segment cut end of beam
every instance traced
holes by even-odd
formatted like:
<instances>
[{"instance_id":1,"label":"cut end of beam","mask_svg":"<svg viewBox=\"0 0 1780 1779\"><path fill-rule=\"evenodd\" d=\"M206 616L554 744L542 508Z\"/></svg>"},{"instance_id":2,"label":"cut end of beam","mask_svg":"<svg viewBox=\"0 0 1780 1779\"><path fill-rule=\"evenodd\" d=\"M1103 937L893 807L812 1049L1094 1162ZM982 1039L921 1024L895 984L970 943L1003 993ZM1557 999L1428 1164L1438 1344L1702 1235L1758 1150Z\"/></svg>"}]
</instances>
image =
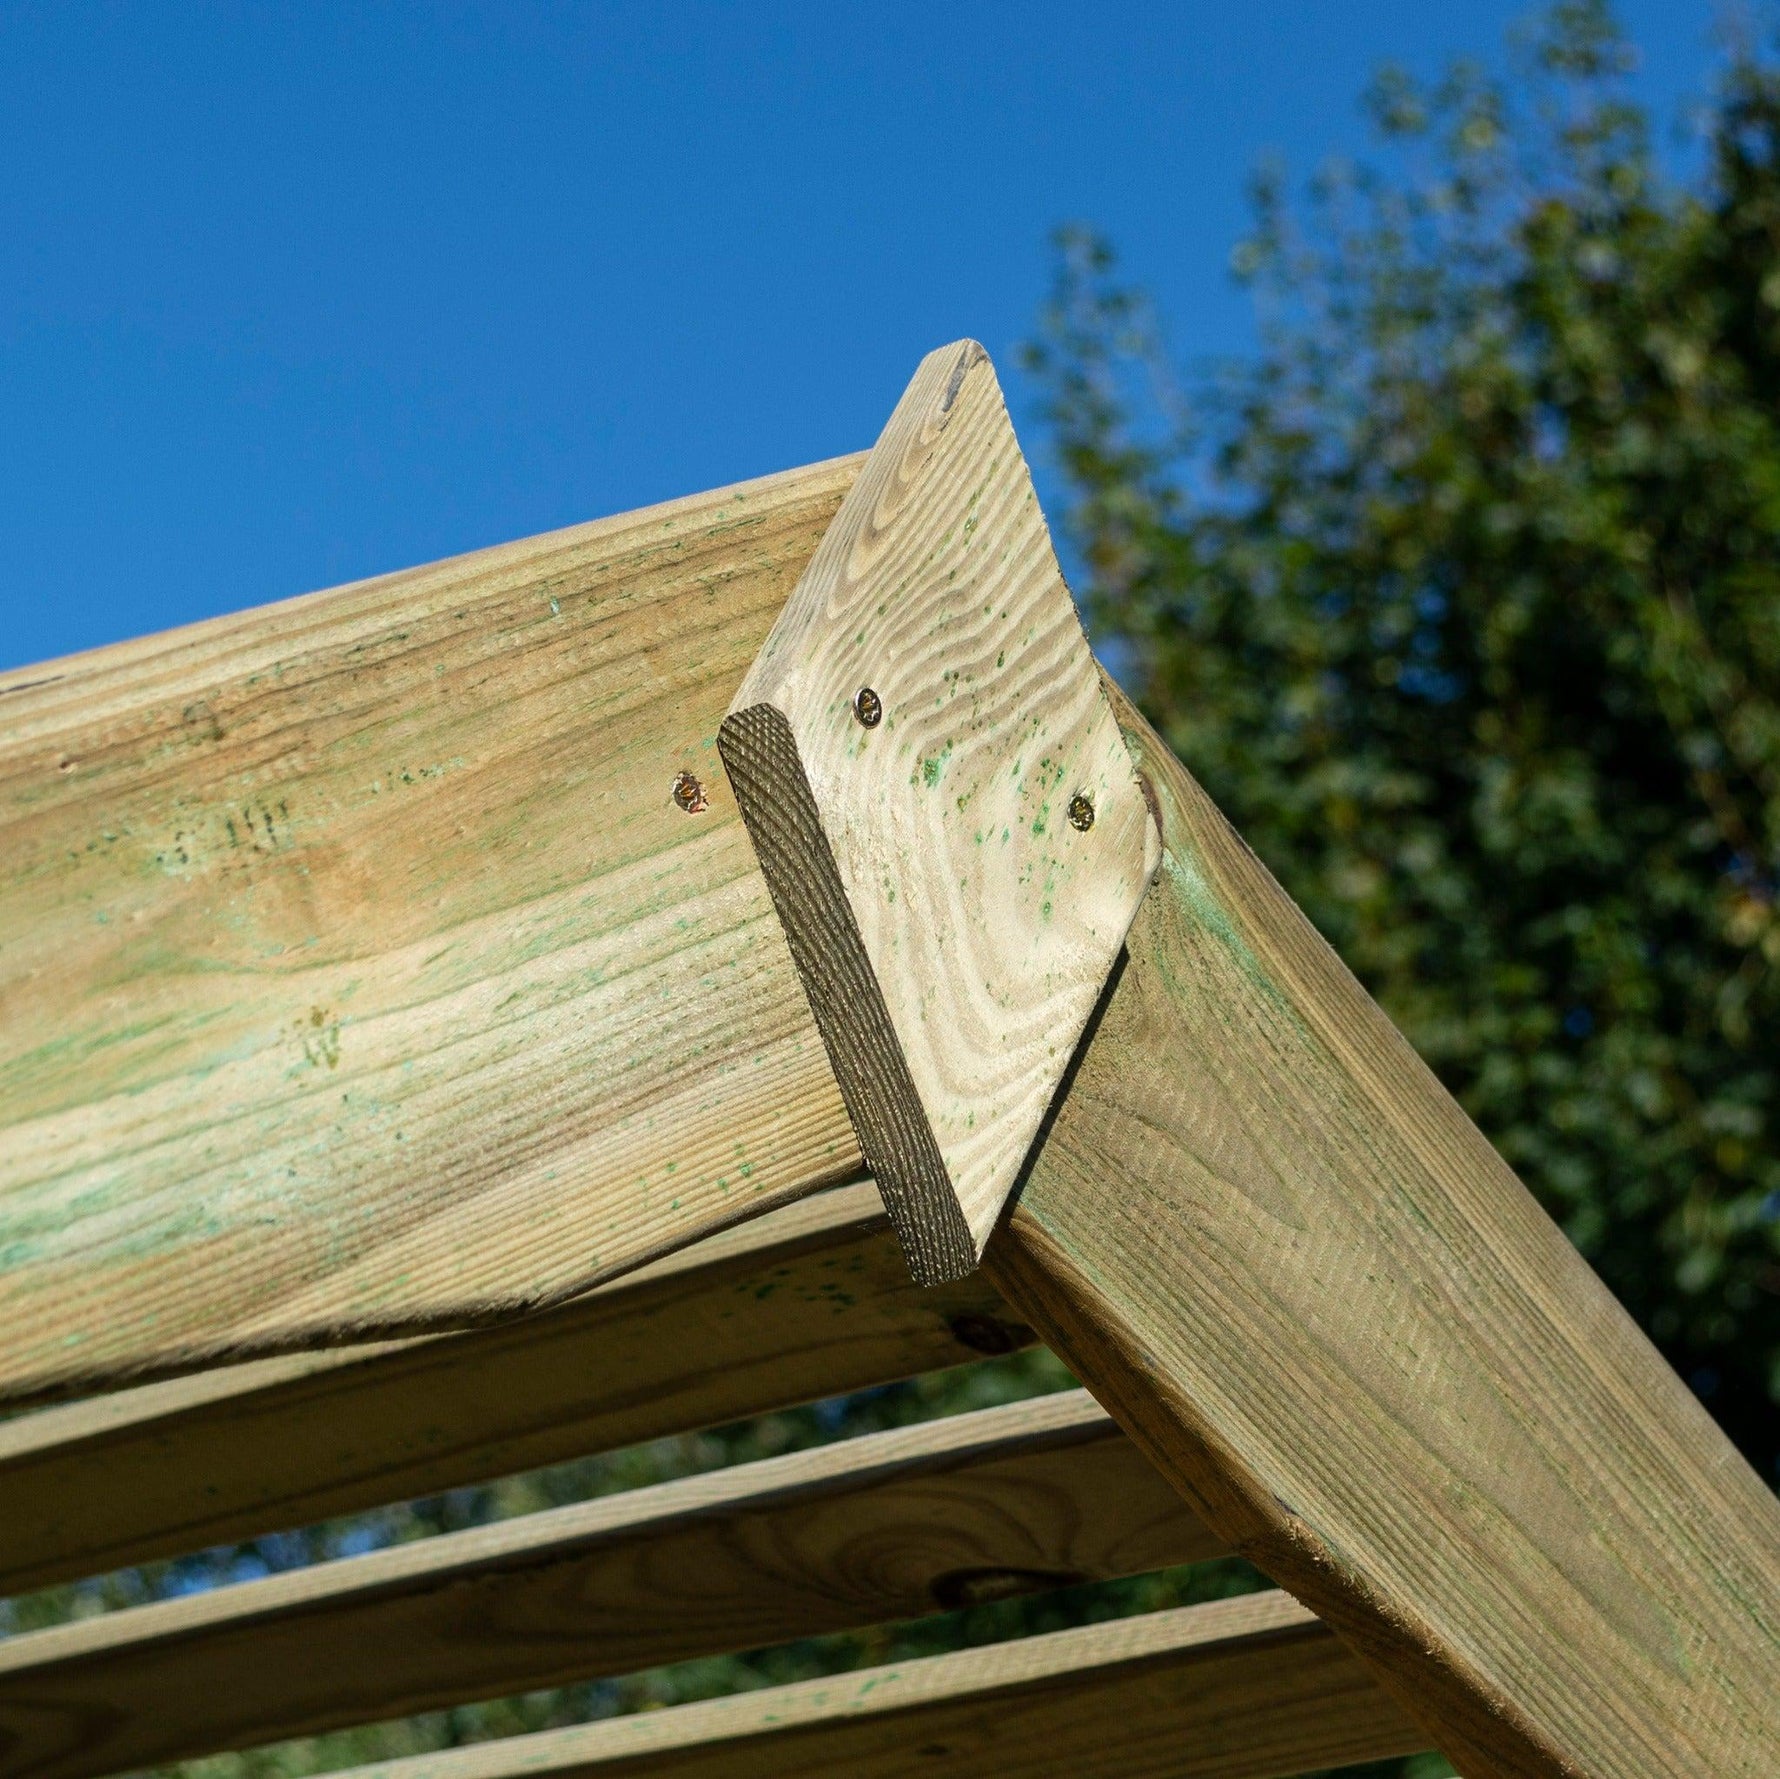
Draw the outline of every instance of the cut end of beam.
<instances>
[{"instance_id":1,"label":"cut end of beam","mask_svg":"<svg viewBox=\"0 0 1780 1779\"><path fill-rule=\"evenodd\" d=\"M855 920L788 722L772 704L757 704L731 714L720 728L719 747L812 1009L860 1141L913 1274L920 1284L938 1284L966 1276L979 1256L896 1035L894 1025Z\"/></svg>"},{"instance_id":2,"label":"cut end of beam","mask_svg":"<svg viewBox=\"0 0 1780 1779\"><path fill-rule=\"evenodd\" d=\"M933 352L921 365L733 701L718 744L863 1150L918 1280L937 1283L972 1270L1009 1194L1161 856L1159 837L1063 578L991 363L969 340Z\"/></svg>"}]
</instances>

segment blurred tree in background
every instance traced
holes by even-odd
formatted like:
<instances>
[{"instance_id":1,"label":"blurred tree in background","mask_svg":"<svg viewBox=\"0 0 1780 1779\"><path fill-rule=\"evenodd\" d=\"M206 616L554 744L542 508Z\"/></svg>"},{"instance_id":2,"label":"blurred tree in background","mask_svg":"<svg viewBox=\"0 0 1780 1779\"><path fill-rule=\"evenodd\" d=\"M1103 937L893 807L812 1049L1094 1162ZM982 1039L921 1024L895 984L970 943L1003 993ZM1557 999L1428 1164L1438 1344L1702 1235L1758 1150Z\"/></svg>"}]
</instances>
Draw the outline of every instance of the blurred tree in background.
<instances>
[{"instance_id":1,"label":"blurred tree in background","mask_svg":"<svg viewBox=\"0 0 1780 1779\"><path fill-rule=\"evenodd\" d=\"M1065 235L1057 289L1029 358L1054 428L1095 631L1151 719L1771 1483L1780 1477L1780 378L1780 71L1749 49L1730 58L1685 184L1665 179L1623 80L1631 54L1603 5L1564 3L1548 14L1513 87L1461 65L1430 90L1388 71L1370 95L1386 168L1332 168L1297 208L1266 178L1235 267L1259 301L1261 351L1175 395L1149 310L1093 235Z\"/></svg>"}]
</instances>

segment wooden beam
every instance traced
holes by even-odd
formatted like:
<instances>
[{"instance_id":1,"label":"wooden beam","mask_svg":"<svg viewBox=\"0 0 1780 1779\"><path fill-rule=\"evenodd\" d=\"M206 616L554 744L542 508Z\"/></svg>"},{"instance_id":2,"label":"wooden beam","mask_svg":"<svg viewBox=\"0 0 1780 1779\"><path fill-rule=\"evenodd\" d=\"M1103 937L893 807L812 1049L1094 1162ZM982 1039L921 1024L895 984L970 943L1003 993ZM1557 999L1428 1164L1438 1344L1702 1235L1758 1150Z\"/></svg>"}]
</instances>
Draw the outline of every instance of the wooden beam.
<instances>
[{"instance_id":1,"label":"wooden beam","mask_svg":"<svg viewBox=\"0 0 1780 1779\"><path fill-rule=\"evenodd\" d=\"M981 1274L935 1290L914 1287L874 1186L863 1182L822 1192L704 1241L549 1312L473 1333L258 1361L36 1412L0 1425L0 1596L220 1544L800 1403L1019 1348L1031 1340Z\"/></svg>"},{"instance_id":2,"label":"wooden beam","mask_svg":"<svg viewBox=\"0 0 1780 1779\"><path fill-rule=\"evenodd\" d=\"M76 1779L708 1655L873 1624L1080 1580L1109 1578L1220 1554L1189 1511L1084 1391L1077 1391L830 1445L0 1642L0 1766L16 1779Z\"/></svg>"},{"instance_id":3,"label":"wooden beam","mask_svg":"<svg viewBox=\"0 0 1780 1779\"><path fill-rule=\"evenodd\" d=\"M988 1251L990 1274L1220 1534L1333 1625L1469 1778L1770 1779L1780 1762L1780 1507L1586 1265L1153 733L1125 706L1126 734L1161 808L1165 861L1015 1208Z\"/></svg>"},{"instance_id":4,"label":"wooden beam","mask_svg":"<svg viewBox=\"0 0 1780 1779\"><path fill-rule=\"evenodd\" d=\"M745 1214L857 1171L861 1158L717 761L717 724L860 466L852 457L0 677L0 1403L255 1354L476 1323L553 1302Z\"/></svg>"},{"instance_id":5,"label":"wooden beam","mask_svg":"<svg viewBox=\"0 0 1780 1779\"><path fill-rule=\"evenodd\" d=\"M678 1707L354 1769L338 1779L722 1779L903 1779L915 1773L934 1779L1266 1779L1414 1751L1425 1742L1331 1634L1286 1596L1269 1593L1143 1616Z\"/></svg>"},{"instance_id":6,"label":"wooden beam","mask_svg":"<svg viewBox=\"0 0 1780 1779\"><path fill-rule=\"evenodd\" d=\"M974 1269L1158 862L1157 835L1062 575L991 363L973 340L935 350L921 364L732 703L718 743L855 1126L918 1279L937 1283Z\"/></svg>"}]
</instances>

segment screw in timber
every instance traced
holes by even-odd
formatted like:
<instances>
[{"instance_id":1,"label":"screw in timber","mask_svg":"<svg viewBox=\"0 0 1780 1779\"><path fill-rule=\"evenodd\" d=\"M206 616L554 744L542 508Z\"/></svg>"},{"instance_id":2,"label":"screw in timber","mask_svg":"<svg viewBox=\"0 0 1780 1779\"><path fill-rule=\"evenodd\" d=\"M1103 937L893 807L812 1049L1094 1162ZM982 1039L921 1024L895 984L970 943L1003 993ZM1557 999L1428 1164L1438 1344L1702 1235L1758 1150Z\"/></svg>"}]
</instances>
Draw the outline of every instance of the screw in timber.
<instances>
[{"instance_id":1,"label":"screw in timber","mask_svg":"<svg viewBox=\"0 0 1780 1779\"><path fill-rule=\"evenodd\" d=\"M1068 818L1072 826L1078 830L1085 832L1093 826L1095 819L1095 812L1093 802L1086 793L1078 792L1071 798L1068 808Z\"/></svg>"},{"instance_id":2,"label":"screw in timber","mask_svg":"<svg viewBox=\"0 0 1780 1779\"><path fill-rule=\"evenodd\" d=\"M861 686L853 696L852 707L857 721L866 728L876 727L882 719L883 709L880 697L871 686Z\"/></svg>"},{"instance_id":3,"label":"screw in timber","mask_svg":"<svg viewBox=\"0 0 1780 1779\"><path fill-rule=\"evenodd\" d=\"M705 811L709 805L701 782L691 772L681 771L674 780L671 794L676 805L686 814L696 814Z\"/></svg>"}]
</instances>

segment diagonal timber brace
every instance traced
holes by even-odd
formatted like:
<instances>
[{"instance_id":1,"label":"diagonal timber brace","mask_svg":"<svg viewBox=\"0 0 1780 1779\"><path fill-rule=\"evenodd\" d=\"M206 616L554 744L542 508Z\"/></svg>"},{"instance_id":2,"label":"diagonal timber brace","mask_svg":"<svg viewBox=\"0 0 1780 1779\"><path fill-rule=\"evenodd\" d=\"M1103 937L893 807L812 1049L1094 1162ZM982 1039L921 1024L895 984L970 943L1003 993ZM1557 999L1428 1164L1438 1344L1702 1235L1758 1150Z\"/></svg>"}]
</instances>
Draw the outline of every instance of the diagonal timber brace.
<instances>
[{"instance_id":1,"label":"diagonal timber brace","mask_svg":"<svg viewBox=\"0 0 1780 1779\"><path fill-rule=\"evenodd\" d=\"M918 1280L939 1282L974 1269L1160 859L1158 836L1061 572L991 364L980 346L966 340L925 358L731 705L718 744L858 1136Z\"/></svg>"}]
</instances>

